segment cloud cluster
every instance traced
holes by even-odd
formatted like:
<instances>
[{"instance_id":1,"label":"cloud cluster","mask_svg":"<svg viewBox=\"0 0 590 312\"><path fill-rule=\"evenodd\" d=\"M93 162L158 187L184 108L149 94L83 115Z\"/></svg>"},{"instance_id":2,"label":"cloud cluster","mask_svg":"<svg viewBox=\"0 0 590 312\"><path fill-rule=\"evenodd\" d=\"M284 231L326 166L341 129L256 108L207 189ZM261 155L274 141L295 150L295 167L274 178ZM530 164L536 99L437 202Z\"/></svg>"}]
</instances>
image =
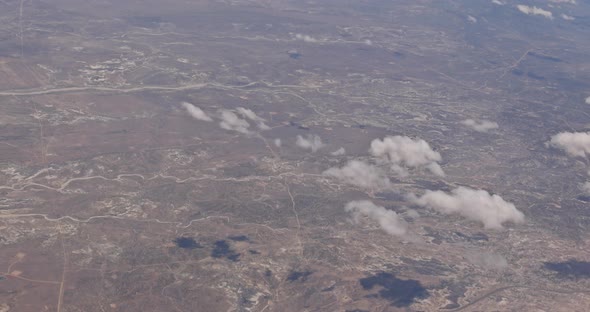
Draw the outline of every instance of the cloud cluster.
<instances>
[{"instance_id":1,"label":"cloud cluster","mask_svg":"<svg viewBox=\"0 0 590 312\"><path fill-rule=\"evenodd\" d=\"M393 211L380 206L375 205L374 203L368 200L351 201L345 206L345 210L351 214L355 223L359 222L361 217L366 217L378 223L383 230L390 235L401 236L405 235L407 231L407 223L402 219Z\"/></svg>"},{"instance_id":2,"label":"cloud cluster","mask_svg":"<svg viewBox=\"0 0 590 312\"><path fill-rule=\"evenodd\" d=\"M413 139L403 136L388 136L382 140L376 139L372 141L369 152L374 156L381 160L391 164L393 170L404 175L405 169L400 166L405 166L413 168L420 167L425 167L434 174L440 176L444 176L444 172L438 163L442 159L439 153L431 149L430 145L425 141L421 139Z\"/></svg>"},{"instance_id":3,"label":"cloud cluster","mask_svg":"<svg viewBox=\"0 0 590 312\"><path fill-rule=\"evenodd\" d=\"M232 111L224 109L220 111L220 116L221 120L219 124L221 128L228 130L235 131L246 134L250 133L249 129L250 125L246 120L240 118Z\"/></svg>"},{"instance_id":4,"label":"cloud cluster","mask_svg":"<svg viewBox=\"0 0 590 312\"><path fill-rule=\"evenodd\" d=\"M219 126L224 129L247 134L251 133L249 129L250 125L246 119L248 119L256 123L260 130L266 130L271 129L265 123L265 119L258 116L251 110L239 106L235 111L245 119L240 118L233 110L221 109L216 117L220 119ZM198 120L211 122L214 120L201 109L190 103L182 101L181 106L186 109L189 115Z\"/></svg>"},{"instance_id":5,"label":"cloud cluster","mask_svg":"<svg viewBox=\"0 0 590 312\"><path fill-rule=\"evenodd\" d=\"M492 122L487 120L482 120L478 121L471 119L466 119L460 123L471 128L479 132L487 132L490 130L499 128L499 126L496 122Z\"/></svg>"},{"instance_id":6,"label":"cloud cluster","mask_svg":"<svg viewBox=\"0 0 590 312\"><path fill-rule=\"evenodd\" d=\"M351 160L346 165L341 168L331 168L323 172L323 175L334 177L346 183L368 190L373 190L386 189L391 187L391 183L389 179L381 169L375 166L359 160Z\"/></svg>"},{"instance_id":7,"label":"cloud cluster","mask_svg":"<svg viewBox=\"0 0 590 312\"><path fill-rule=\"evenodd\" d=\"M553 19L553 16L552 12L533 6L521 5L517 5L517 9L521 12L528 15L537 15L542 16L546 18Z\"/></svg>"},{"instance_id":8,"label":"cloud cluster","mask_svg":"<svg viewBox=\"0 0 590 312\"><path fill-rule=\"evenodd\" d=\"M301 148L310 150L313 152L315 152L324 147L324 145L321 139L318 135L309 135L305 138L299 135L297 135L296 145Z\"/></svg>"},{"instance_id":9,"label":"cloud cluster","mask_svg":"<svg viewBox=\"0 0 590 312\"><path fill-rule=\"evenodd\" d=\"M590 152L590 132L578 132L574 133L568 132L563 132L556 135L552 136L551 141L548 143L553 146L563 150L570 155L576 157L586 157Z\"/></svg>"},{"instance_id":10,"label":"cloud cluster","mask_svg":"<svg viewBox=\"0 0 590 312\"><path fill-rule=\"evenodd\" d=\"M241 107L237 107L236 111L245 118L254 121L261 130L269 130L270 128L265 124L265 120L262 118L256 115L252 110Z\"/></svg>"},{"instance_id":11,"label":"cloud cluster","mask_svg":"<svg viewBox=\"0 0 590 312\"><path fill-rule=\"evenodd\" d=\"M428 191L420 197L414 199L415 203L421 206L430 208L445 214L458 214L472 220L482 222L485 228L496 229L502 228L502 224L506 222L520 223L524 222L524 214L518 210L512 203L506 201L497 195L492 195L483 190L476 190L464 187L458 187L449 194L442 191Z\"/></svg>"},{"instance_id":12,"label":"cloud cluster","mask_svg":"<svg viewBox=\"0 0 590 312\"><path fill-rule=\"evenodd\" d=\"M207 115L203 110L198 107L197 107L190 103L186 102L182 102L181 105L186 109L189 114L189 115L198 120L206 121L210 122L213 121L212 118Z\"/></svg>"},{"instance_id":13,"label":"cloud cluster","mask_svg":"<svg viewBox=\"0 0 590 312\"><path fill-rule=\"evenodd\" d=\"M252 110L241 107L237 107L235 111L224 109L220 110L219 118L221 119L219 124L221 128L228 130L235 131L246 134L250 134L251 130L249 129L250 125L246 119L250 120L256 123L260 130L266 130L271 129L265 123L265 119L262 118L256 115ZM235 113L236 111L240 116ZM244 118L240 118L241 115Z\"/></svg>"}]
</instances>

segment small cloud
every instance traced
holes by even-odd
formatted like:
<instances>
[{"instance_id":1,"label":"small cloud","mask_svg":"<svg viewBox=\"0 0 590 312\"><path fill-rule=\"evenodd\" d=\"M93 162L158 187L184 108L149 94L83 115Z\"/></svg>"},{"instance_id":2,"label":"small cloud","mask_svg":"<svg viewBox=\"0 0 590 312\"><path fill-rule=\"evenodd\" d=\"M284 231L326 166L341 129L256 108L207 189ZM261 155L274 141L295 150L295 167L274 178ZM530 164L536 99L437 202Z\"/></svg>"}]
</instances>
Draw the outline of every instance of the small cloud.
<instances>
[{"instance_id":1,"label":"small cloud","mask_svg":"<svg viewBox=\"0 0 590 312\"><path fill-rule=\"evenodd\" d=\"M391 187L391 183L389 179L379 167L357 160L351 160L346 165L341 168L331 168L323 172L323 175L334 177L346 183L368 190L373 190L386 189Z\"/></svg>"},{"instance_id":2,"label":"small cloud","mask_svg":"<svg viewBox=\"0 0 590 312\"><path fill-rule=\"evenodd\" d=\"M302 34L296 34L295 37L296 39L301 40L305 42L314 43L321 41L311 36Z\"/></svg>"},{"instance_id":3,"label":"small cloud","mask_svg":"<svg viewBox=\"0 0 590 312\"><path fill-rule=\"evenodd\" d=\"M590 96L589 96L585 99L585 103L590 105Z\"/></svg>"},{"instance_id":4,"label":"small cloud","mask_svg":"<svg viewBox=\"0 0 590 312\"><path fill-rule=\"evenodd\" d=\"M477 23L477 19L474 17L470 15L468 17L468 21L472 23Z\"/></svg>"},{"instance_id":5,"label":"small cloud","mask_svg":"<svg viewBox=\"0 0 590 312\"><path fill-rule=\"evenodd\" d=\"M213 121L203 110L198 107L197 107L190 103L186 102L182 102L181 104L187 111L192 117L198 120L206 121L210 122Z\"/></svg>"},{"instance_id":6,"label":"small cloud","mask_svg":"<svg viewBox=\"0 0 590 312\"><path fill-rule=\"evenodd\" d=\"M517 9L521 12L528 15L538 15L542 16L546 18L553 19L553 15L552 12L534 6L518 5L517 4Z\"/></svg>"},{"instance_id":7,"label":"small cloud","mask_svg":"<svg viewBox=\"0 0 590 312\"><path fill-rule=\"evenodd\" d=\"M237 112L246 118L250 119L251 120L258 120L259 118L252 110L241 107L238 107L236 110Z\"/></svg>"},{"instance_id":8,"label":"small cloud","mask_svg":"<svg viewBox=\"0 0 590 312\"><path fill-rule=\"evenodd\" d=\"M549 2L556 3L575 4L577 3L576 0L549 0Z\"/></svg>"},{"instance_id":9,"label":"small cloud","mask_svg":"<svg viewBox=\"0 0 590 312\"><path fill-rule=\"evenodd\" d=\"M321 138L317 135L309 135L305 138L297 134L297 138L296 145L304 149L308 149L314 152L318 151L320 149L325 146L323 145Z\"/></svg>"},{"instance_id":10,"label":"small cloud","mask_svg":"<svg viewBox=\"0 0 590 312\"><path fill-rule=\"evenodd\" d=\"M237 107L236 111L245 118L249 119L257 123L257 126L262 130L269 130L270 128L265 123L265 119L262 118L256 115L252 110L241 107Z\"/></svg>"},{"instance_id":11,"label":"small cloud","mask_svg":"<svg viewBox=\"0 0 590 312\"><path fill-rule=\"evenodd\" d=\"M582 133L584 132L578 132L574 133L568 132L563 132L556 135L552 136L551 141L549 143L550 145L563 150L571 156L576 157L586 157L590 152L590 132Z\"/></svg>"},{"instance_id":12,"label":"small cloud","mask_svg":"<svg viewBox=\"0 0 590 312\"><path fill-rule=\"evenodd\" d=\"M341 147L339 149L331 153L332 156L341 156L346 154L345 148Z\"/></svg>"},{"instance_id":13,"label":"small cloud","mask_svg":"<svg viewBox=\"0 0 590 312\"><path fill-rule=\"evenodd\" d=\"M442 191L428 191L419 198L414 198L414 203L421 206L430 208L445 214L459 214L469 219L483 223L485 228L496 229L501 229L503 223L508 222L520 223L524 222L524 214L518 210L512 203L507 202L498 195L492 195L483 190L476 190L465 187L458 187L449 194Z\"/></svg>"},{"instance_id":14,"label":"small cloud","mask_svg":"<svg viewBox=\"0 0 590 312\"><path fill-rule=\"evenodd\" d=\"M484 252L479 252L475 253L471 253L466 257L468 261L475 265L494 270L502 270L508 268L508 263L505 257L499 254Z\"/></svg>"},{"instance_id":15,"label":"small cloud","mask_svg":"<svg viewBox=\"0 0 590 312\"><path fill-rule=\"evenodd\" d=\"M423 167L429 170L434 174L440 176L444 176L444 172L438 163L442 159L439 153L431 149L430 145L425 141L421 139L413 139L403 136L388 136L382 140L376 139L372 141L369 152L380 160L391 164L393 170L401 174L405 174L405 169L400 166L404 166L412 168Z\"/></svg>"},{"instance_id":16,"label":"small cloud","mask_svg":"<svg viewBox=\"0 0 590 312\"><path fill-rule=\"evenodd\" d=\"M565 14L561 14L562 19L570 21L575 20L575 18L571 16ZM590 102L590 101L587 100L587 102Z\"/></svg>"},{"instance_id":17,"label":"small cloud","mask_svg":"<svg viewBox=\"0 0 590 312\"><path fill-rule=\"evenodd\" d=\"M360 222L361 217L366 217L379 223L380 227L388 234L398 236L402 236L406 234L407 230L407 223L402 219L393 211L380 206L375 205L374 203L368 200L350 201L345 207L346 211L352 214L353 221L357 224Z\"/></svg>"},{"instance_id":18,"label":"small cloud","mask_svg":"<svg viewBox=\"0 0 590 312\"><path fill-rule=\"evenodd\" d=\"M251 133L248 129L250 125L246 120L239 118L233 111L223 109L220 116L221 120L219 124L221 128L232 131L235 131L246 134Z\"/></svg>"},{"instance_id":19,"label":"small cloud","mask_svg":"<svg viewBox=\"0 0 590 312\"><path fill-rule=\"evenodd\" d=\"M492 122L487 120L482 120L478 121L471 119L466 119L460 123L464 125L470 127L476 131L481 132L487 132L490 130L499 128L499 126L496 122Z\"/></svg>"},{"instance_id":20,"label":"small cloud","mask_svg":"<svg viewBox=\"0 0 590 312\"><path fill-rule=\"evenodd\" d=\"M585 182L581 187L582 191L584 191L584 193L590 195L590 182Z\"/></svg>"},{"instance_id":21,"label":"small cloud","mask_svg":"<svg viewBox=\"0 0 590 312\"><path fill-rule=\"evenodd\" d=\"M497 5L504 5L504 3L498 0L492 0L492 4L493 3Z\"/></svg>"},{"instance_id":22,"label":"small cloud","mask_svg":"<svg viewBox=\"0 0 590 312\"><path fill-rule=\"evenodd\" d=\"M371 40L367 39L364 41L365 44L371 46L373 44Z\"/></svg>"},{"instance_id":23,"label":"small cloud","mask_svg":"<svg viewBox=\"0 0 590 312\"><path fill-rule=\"evenodd\" d=\"M274 140L274 145L277 147L281 147L282 143L281 139L277 138L275 139Z\"/></svg>"}]
</instances>

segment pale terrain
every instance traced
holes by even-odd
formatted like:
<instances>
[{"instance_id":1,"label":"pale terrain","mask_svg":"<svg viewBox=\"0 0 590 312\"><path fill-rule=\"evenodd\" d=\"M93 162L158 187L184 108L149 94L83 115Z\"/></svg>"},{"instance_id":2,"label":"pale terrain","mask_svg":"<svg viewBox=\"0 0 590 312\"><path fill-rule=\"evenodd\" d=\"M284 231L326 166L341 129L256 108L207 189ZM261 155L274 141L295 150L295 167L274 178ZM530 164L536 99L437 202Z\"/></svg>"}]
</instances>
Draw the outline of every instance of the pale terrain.
<instances>
[{"instance_id":1,"label":"pale terrain","mask_svg":"<svg viewBox=\"0 0 590 312\"><path fill-rule=\"evenodd\" d=\"M587 180L587 159L570 157L546 144L559 131L589 131L590 107L583 101L590 93L590 3L526 2L554 11L554 19L518 12L517 2L412 0L402 1L144 1L0 0L0 311L101 311L590 311L590 197L579 187ZM392 188L381 192L355 187L321 173L355 159L369 160L370 141L392 135L424 138L442 157L443 178L424 170L411 170L406 177L389 172ZM405 195L452 189L460 185L487 190L513 203L525 216L525 222L493 230L457 215L445 215L411 204ZM408 237L391 236L370 219L354 224L344 207L349 201L367 199L396 212L408 225ZM211 122L192 118L181 105L188 101L216 119L221 111L246 107L264 119L269 131L252 122L248 134L220 128L218 118ZM315 152L297 147L296 136L319 135L325 146ZM493 120L498 128L479 133L461 123L466 119ZM345 155L330 154L344 146Z\"/></svg>"}]
</instances>

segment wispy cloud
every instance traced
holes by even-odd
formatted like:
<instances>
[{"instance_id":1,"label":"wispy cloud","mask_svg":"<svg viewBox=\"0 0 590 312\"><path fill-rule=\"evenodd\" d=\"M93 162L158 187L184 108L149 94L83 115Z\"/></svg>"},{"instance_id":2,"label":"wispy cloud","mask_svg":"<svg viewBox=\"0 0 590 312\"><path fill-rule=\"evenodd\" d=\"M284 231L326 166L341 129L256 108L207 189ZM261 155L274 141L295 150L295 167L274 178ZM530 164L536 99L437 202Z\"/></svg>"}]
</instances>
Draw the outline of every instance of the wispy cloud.
<instances>
[{"instance_id":1,"label":"wispy cloud","mask_svg":"<svg viewBox=\"0 0 590 312\"><path fill-rule=\"evenodd\" d=\"M572 16L570 16L566 14L561 14L560 17L561 15L562 19L570 21L571 21L576 19Z\"/></svg>"},{"instance_id":2,"label":"wispy cloud","mask_svg":"<svg viewBox=\"0 0 590 312\"><path fill-rule=\"evenodd\" d=\"M492 195L483 190L476 190L465 187L458 187L449 194L442 191L427 191L422 197L414 198L414 203L424 207L430 208L445 214L458 214L472 220L482 222L485 228L498 229L502 228L503 223L507 222L520 223L524 222L524 214L518 210L512 203L506 201L501 197L497 195Z\"/></svg>"},{"instance_id":3,"label":"wispy cloud","mask_svg":"<svg viewBox=\"0 0 590 312\"><path fill-rule=\"evenodd\" d=\"M189 114L191 116L196 119L209 122L213 121L203 110L190 103L186 102L182 102L181 104L186 110Z\"/></svg>"},{"instance_id":4,"label":"wispy cloud","mask_svg":"<svg viewBox=\"0 0 590 312\"><path fill-rule=\"evenodd\" d=\"M256 115L252 110L241 107L237 107L236 111L245 118L246 118L255 122L260 130L269 130L270 128L265 123L266 120Z\"/></svg>"},{"instance_id":5,"label":"wispy cloud","mask_svg":"<svg viewBox=\"0 0 590 312\"><path fill-rule=\"evenodd\" d=\"M517 9L521 12L528 15L537 15L542 16L546 18L553 19L553 15L552 12L539 8L535 6L519 5L517 5Z\"/></svg>"},{"instance_id":6,"label":"wispy cloud","mask_svg":"<svg viewBox=\"0 0 590 312\"><path fill-rule=\"evenodd\" d=\"M233 111L222 109L220 113L221 122L219 124L221 128L228 130L235 131L246 134L250 133L249 129L250 125L246 120L239 118Z\"/></svg>"},{"instance_id":7,"label":"wispy cloud","mask_svg":"<svg viewBox=\"0 0 590 312\"><path fill-rule=\"evenodd\" d=\"M508 263L505 257L499 254L486 252L474 252L467 255L468 261L475 265L489 269L496 270L502 270L508 267Z\"/></svg>"},{"instance_id":8,"label":"wispy cloud","mask_svg":"<svg viewBox=\"0 0 590 312\"><path fill-rule=\"evenodd\" d=\"M339 149L331 153L332 156L341 156L346 154L345 148L341 147Z\"/></svg>"},{"instance_id":9,"label":"wispy cloud","mask_svg":"<svg viewBox=\"0 0 590 312\"><path fill-rule=\"evenodd\" d=\"M403 136L388 136L382 140L376 139L372 141L369 152L380 160L391 164L393 170L403 175L406 170L400 166L412 167L410 168L424 167L436 175L440 176L444 176L444 172L438 163L442 158L440 154L432 149L428 143L421 139L413 139Z\"/></svg>"},{"instance_id":10,"label":"wispy cloud","mask_svg":"<svg viewBox=\"0 0 590 312\"><path fill-rule=\"evenodd\" d=\"M490 130L499 128L499 126L496 122L492 122L487 120L482 120L478 121L471 119L466 119L461 122L462 124L471 128L479 132L487 132Z\"/></svg>"},{"instance_id":11,"label":"wispy cloud","mask_svg":"<svg viewBox=\"0 0 590 312\"><path fill-rule=\"evenodd\" d=\"M368 200L360 200L358 201L353 201L346 204L345 209L347 212L351 213L353 220L356 224L360 223L361 217L366 217L378 223L383 231L391 235L402 236L406 234L407 230L407 223L402 219L393 211L380 206L375 205L374 203Z\"/></svg>"},{"instance_id":12,"label":"wispy cloud","mask_svg":"<svg viewBox=\"0 0 590 312\"><path fill-rule=\"evenodd\" d=\"M321 139L318 135L309 135L305 138L299 135L297 135L296 145L301 148L310 150L313 152L315 152L324 147L324 145Z\"/></svg>"},{"instance_id":13,"label":"wispy cloud","mask_svg":"<svg viewBox=\"0 0 590 312\"><path fill-rule=\"evenodd\" d=\"M296 39L311 43L315 43L321 41L311 36L303 34L295 34L295 37Z\"/></svg>"},{"instance_id":14,"label":"wispy cloud","mask_svg":"<svg viewBox=\"0 0 590 312\"><path fill-rule=\"evenodd\" d=\"M391 183L384 171L377 167L359 160L351 160L346 165L341 168L331 168L323 172L323 175L334 177L344 182L366 190L377 190L391 188Z\"/></svg>"},{"instance_id":15,"label":"wispy cloud","mask_svg":"<svg viewBox=\"0 0 590 312\"><path fill-rule=\"evenodd\" d=\"M549 2L556 3L575 4L577 4L576 0L549 0Z\"/></svg>"},{"instance_id":16,"label":"wispy cloud","mask_svg":"<svg viewBox=\"0 0 590 312\"><path fill-rule=\"evenodd\" d=\"M492 4L493 3L497 5L504 5L504 3L498 0L492 0Z\"/></svg>"},{"instance_id":17,"label":"wispy cloud","mask_svg":"<svg viewBox=\"0 0 590 312\"><path fill-rule=\"evenodd\" d=\"M408 217L415 219L419 218L420 216L420 215L416 210L412 209L408 209L405 213Z\"/></svg>"},{"instance_id":18,"label":"wispy cloud","mask_svg":"<svg viewBox=\"0 0 590 312\"><path fill-rule=\"evenodd\" d=\"M555 147L563 150L571 156L576 157L586 157L590 152L590 132L577 132L573 133L569 132L563 132L556 135L552 136L551 140L549 144Z\"/></svg>"}]
</instances>

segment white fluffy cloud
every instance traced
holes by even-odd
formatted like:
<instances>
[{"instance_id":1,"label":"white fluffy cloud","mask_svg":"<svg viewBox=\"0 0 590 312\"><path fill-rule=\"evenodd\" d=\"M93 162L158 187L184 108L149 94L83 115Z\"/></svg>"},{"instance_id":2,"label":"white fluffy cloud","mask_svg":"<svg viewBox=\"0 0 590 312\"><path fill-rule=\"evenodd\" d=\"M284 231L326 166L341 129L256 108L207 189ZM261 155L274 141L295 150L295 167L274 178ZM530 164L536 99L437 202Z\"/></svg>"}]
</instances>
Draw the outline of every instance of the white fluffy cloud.
<instances>
[{"instance_id":1,"label":"white fluffy cloud","mask_svg":"<svg viewBox=\"0 0 590 312\"><path fill-rule=\"evenodd\" d=\"M474 17L470 15L468 17L468 21L472 23L477 23L477 19Z\"/></svg>"},{"instance_id":2,"label":"white fluffy cloud","mask_svg":"<svg viewBox=\"0 0 590 312\"><path fill-rule=\"evenodd\" d=\"M236 111L245 118L249 119L255 122L259 128L259 129L264 130L269 130L270 128L265 123L265 119L262 118L256 115L252 110L241 107L237 107Z\"/></svg>"},{"instance_id":3,"label":"white fluffy cloud","mask_svg":"<svg viewBox=\"0 0 590 312\"><path fill-rule=\"evenodd\" d=\"M568 132L563 132L556 135L552 136L550 143L553 146L561 149L565 151L570 155L576 157L586 157L590 152L590 132L578 132L574 133Z\"/></svg>"},{"instance_id":4,"label":"white fluffy cloud","mask_svg":"<svg viewBox=\"0 0 590 312\"><path fill-rule=\"evenodd\" d=\"M504 3L498 0L492 0L492 4L493 3L497 5L504 5Z\"/></svg>"},{"instance_id":5,"label":"white fluffy cloud","mask_svg":"<svg viewBox=\"0 0 590 312\"><path fill-rule=\"evenodd\" d=\"M203 110L198 107L197 107L190 103L186 102L182 102L181 104L193 118L204 121L208 121L209 122L213 121Z\"/></svg>"},{"instance_id":6,"label":"white fluffy cloud","mask_svg":"<svg viewBox=\"0 0 590 312\"><path fill-rule=\"evenodd\" d=\"M301 148L312 150L310 151L315 152L325 146L323 145L321 138L317 135L309 135L305 138L299 135L297 135L296 145Z\"/></svg>"},{"instance_id":7,"label":"white fluffy cloud","mask_svg":"<svg viewBox=\"0 0 590 312\"><path fill-rule=\"evenodd\" d=\"M497 229L502 228L502 224L506 222L522 223L524 220L524 214L518 210L512 203L506 201L496 194L492 195L483 190L476 190L464 187L458 187L449 194L442 191L428 191L420 197L414 199L415 203L421 206L430 208L445 214L459 214L471 220L482 222L485 228Z\"/></svg>"},{"instance_id":8,"label":"white fluffy cloud","mask_svg":"<svg viewBox=\"0 0 590 312\"><path fill-rule=\"evenodd\" d=\"M276 138L275 140L274 138L274 145L277 147L281 147L282 143L282 142L280 138Z\"/></svg>"},{"instance_id":9,"label":"white fluffy cloud","mask_svg":"<svg viewBox=\"0 0 590 312\"><path fill-rule=\"evenodd\" d=\"M358 160L351 160L346 165L341 168L331 168L323 172L323 175L334 177L346 183L368 190L376 190L389 188L391 187L391 183L389 179L381 169L377 167Z\"/></svg>"},{"instance_id":10,"label":"white fluffy cloud","mask_svg":"<svg viewBox=\"0 0 590 312\"><path fill-rule=\"evenodd\" d=\"M229 110L222 110L220 115L221 121L219 124L221 128L228 130L235 131L246 134L250 133L249 128L250 124L245 120L240 118L233 112Z\"/></svg>"},{"instance_id":11,"label":"white fluffy cloud","mask_svg":"<svg viewBox=\"0 0 590 312\"><path fill-rule=\"evenodd\" d=\"M521 5L517 5L517 9L521 12L528 15L537 15L542 16L546 18L553 19L553 16L552 12L533 6Z\"/></svg>"},{"instance_id":12,"label":"white fluffy cloud","mask_svg":"<svg viewBox=\"0 0 590 312\"><path fill-rule=\"evenodd\" d=\"M466 119L461 122L462 124L471 128L479 132L488 132L488 131L493 129L497 129L499 126L496 122L492 122L487 120L482 120L478 121L471 119Z\"/></svg>"},{"instance_id":13,"label":"white fluffy cloud","mask_svg":"<svg viewBox=\"0 0 590 312\"><path fill-rule=\"evenodd\" d=\"M372 141L369 152L374 156L383 161L390 163L394 171L402 174L406 171L400 166L405 166L413 168L420 167L424 167L431 171L434 175L444 176L444 172L438 163L442 159L439 153L431 149L430 145L425 141L421 139L413 139L403 136L388 136L382 140L376 139Z\"/></svg>"},{"instance_id":14,"label":"white fluffy cloud","mask_svg":"<svg viewBox=\"0 0 590 312\"><path fill-rule=\"evenodd\" d=\"M590 96L588 96L585 100L585 102L586 104L590 104Z\"/></svg>"},{"instance_id":15,"label":"white fluffy cloud","mask_svg":"<svg viewBox=\"0 0 590 312\"><path fill-rule=\"evenodd\" d=\"M345 148L341 147L339 149L331 153L331 155L336 156L341 156L346 154Z\"/></svg>"},{"instance_id":16,"label":"white fluffy cloud","mask_svg":"<svg viewBox=\"0 0 590 312\"><path fill-rule=\"evenodd\" d=\"M374 203L368 200L351 201L345 206L345 210L351 214L355 223L359 223L361 217L366 217L379 223L380 227L388 234L398 236L402 236L406 234L407 230L407 223L402 219L393 211L380 206L375 205Z\"/></svg>"}]
</instances>

